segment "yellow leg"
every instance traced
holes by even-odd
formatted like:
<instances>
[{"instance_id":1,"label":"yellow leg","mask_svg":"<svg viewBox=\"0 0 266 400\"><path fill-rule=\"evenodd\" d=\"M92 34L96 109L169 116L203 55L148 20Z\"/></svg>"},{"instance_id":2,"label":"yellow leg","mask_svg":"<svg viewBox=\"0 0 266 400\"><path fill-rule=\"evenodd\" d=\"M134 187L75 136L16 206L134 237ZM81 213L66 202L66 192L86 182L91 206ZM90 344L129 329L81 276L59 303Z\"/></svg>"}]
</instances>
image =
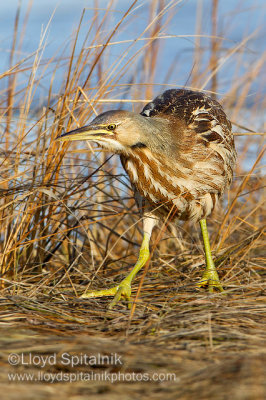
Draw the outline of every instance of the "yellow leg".
<instances>
[{"instance_id":1,"label":"yellow leg","mask_svg":"<svg viewBox=\"0 0 266 400\"><path fill-rule=\"evenodd\" d=\"M144 219L144 235L140 250L139 255L137 262L132 270L126 278L118 285L114 287L97 291L93 291L85 292L80 298L88 298L108 296L115 296L109 306L110 309L117 304L119 300L123 297L128 301L128 308L132 307L131 306L131 284L133 280L138 272L146 263L149 258L150 254L149 249L149 244L152 231L153 228L157 222L155 218L151 216L145 216Z\"/></svg>"},{"instance_id":2,"label":"yellow leg","mask_svg":"<svg viewBox=\"0 0 266 400\"><path fill-rule=\"evenodd\" d=\"M205 254L206 262L206 266L201 280L198 284L197 286L202 287L208 287L209 292L213 292L215 288L219 290L219 291L223 291L222 285L221 285L218 274L216 270L215 265L212 258L207 227L206 223L206 219L201 219L200 222L201 229L204 243Z\"/></svg>"}]
</instances>

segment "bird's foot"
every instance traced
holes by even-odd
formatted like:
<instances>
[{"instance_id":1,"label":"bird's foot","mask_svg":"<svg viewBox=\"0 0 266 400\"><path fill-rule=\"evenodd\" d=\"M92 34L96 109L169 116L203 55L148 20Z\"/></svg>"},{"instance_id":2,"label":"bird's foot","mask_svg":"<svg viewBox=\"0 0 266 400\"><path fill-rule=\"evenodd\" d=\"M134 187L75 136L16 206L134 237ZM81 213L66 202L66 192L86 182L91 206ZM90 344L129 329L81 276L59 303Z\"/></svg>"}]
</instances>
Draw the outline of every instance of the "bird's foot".
<instances>
[{"instance_id":1,"label":"bird's foot","mask_svg":"<svg viewBox=\"0 0 266 400\"><path fill-rule=\"evenodd\" d=\"M214 292L215 289L221 292L223 292L223 288L220 282L218 274L216 270L214 269L205 269L202 278L197 284L198 287L202 287L207 288L210 293Z\"/></svg>"},{"instance_id":2,"label":"bird's foot","mask_svg":"<svg viewBox=\"0 0 266 400\"><path fill-rule=\"evenodd\" d=\"M97 291L89 291L80 296L82 298L105 297L103 296L114 296L113 300L111 302L107 308L111 309L118 303L121 298L122 297L123 297L127 300L129 310L131 307L131 283L127 276L120 284L114 287Z\"/></svg>"}]
</instances>

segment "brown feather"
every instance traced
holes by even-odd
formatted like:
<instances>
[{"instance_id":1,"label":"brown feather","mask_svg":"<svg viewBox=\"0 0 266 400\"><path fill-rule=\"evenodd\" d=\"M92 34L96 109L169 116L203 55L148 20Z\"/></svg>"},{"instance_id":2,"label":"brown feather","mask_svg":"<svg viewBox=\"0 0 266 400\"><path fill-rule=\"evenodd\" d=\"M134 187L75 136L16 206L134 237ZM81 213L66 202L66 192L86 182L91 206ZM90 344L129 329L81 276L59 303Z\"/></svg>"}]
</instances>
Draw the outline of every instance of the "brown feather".
<instances>
[{"instance_id":1,"label":"brown feather","mask_svg":"<svg viewBox=\"0 0 266 400\"><path fill-rule=\"evenodd\" d=\"M170 129L172 142L168 144L168 152L152 152L145 146L137 146L130 152L121 156L122 163L137 191L147 200L146 205L150 209L156 209L155 213L164 214L171 212L180 219L198 220L207 216L212 212L219 198L232 180L232 173L236 157L233 138L231 131L231 124L219 103L205 94L188 90L178 90L172 89L165 92L146 105L140 114L151 120L165 121ZM135 173L131 172L135 166ZM149 179L146 174L150 174Z\"/></svg>"}]
</instances>

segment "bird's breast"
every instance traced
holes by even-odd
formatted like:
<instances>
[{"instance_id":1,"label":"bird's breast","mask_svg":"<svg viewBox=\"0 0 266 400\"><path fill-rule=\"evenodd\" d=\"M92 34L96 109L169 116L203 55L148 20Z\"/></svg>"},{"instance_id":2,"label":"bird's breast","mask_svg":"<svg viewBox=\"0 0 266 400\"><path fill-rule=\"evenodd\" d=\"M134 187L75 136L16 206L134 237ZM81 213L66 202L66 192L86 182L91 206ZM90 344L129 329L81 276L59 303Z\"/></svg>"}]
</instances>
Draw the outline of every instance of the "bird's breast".
<instances>
[{"instance_id":1,"label":"bird's breast","mask_svg":"<svg viewBox=\"0 0 266 400\"><path fill-rule=\"evenodd\" d=\"M170 214L177 218L185 220L197 220L211 213L218 200L219 194L219 185L211 184L205 175L201 180L194 170L185 167L177 161L171 162L161 155L152 154L148 149L136 151L129 156L122 156L121 159L123 166L129 176L130 180L138 192L148 203L157 214ZM206 174L206 167L203 172Z\"/></svg>"}]
</instances>

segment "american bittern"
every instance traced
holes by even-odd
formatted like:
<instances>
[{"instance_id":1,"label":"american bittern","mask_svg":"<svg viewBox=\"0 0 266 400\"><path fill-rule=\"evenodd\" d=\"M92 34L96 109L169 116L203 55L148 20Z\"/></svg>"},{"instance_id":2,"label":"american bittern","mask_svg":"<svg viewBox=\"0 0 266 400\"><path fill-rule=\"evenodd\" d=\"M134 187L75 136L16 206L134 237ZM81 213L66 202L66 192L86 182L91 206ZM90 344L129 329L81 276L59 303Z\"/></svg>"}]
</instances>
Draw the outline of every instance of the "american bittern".
<instances>
[{"instance_id":1,"label":"american bittern","mask_svg":"<svg viewBox=\"0 0 266 400\"><path fill-rule=\"evenodd\" d=\"M203 287L207 286L211 292L215 289L223 290L212 258L205 218L210 215L225 189L231 183L236 156L233 137L231 130L231 124L219 103L203 93L189 90L180 90L172 89L165 92L146 105L140 114L121 110L113 110L105 112L98 116L88 125L64 134L58 138L63 141L90 140L111 151L120 154L121 162L131 181L137 200L143 211L143 225L144 235L137 262L130 274L118 285L109 289L88 292L82 295L83 298L106 296L115 296L109 307L113 307L123 295L129 302L131 294L131 284L138 271L143 267L149 258L149 242L153 228L161 218L199 221L204 243L206 266L201 280L197 285Z\"/></svg>"}]
</instances>

